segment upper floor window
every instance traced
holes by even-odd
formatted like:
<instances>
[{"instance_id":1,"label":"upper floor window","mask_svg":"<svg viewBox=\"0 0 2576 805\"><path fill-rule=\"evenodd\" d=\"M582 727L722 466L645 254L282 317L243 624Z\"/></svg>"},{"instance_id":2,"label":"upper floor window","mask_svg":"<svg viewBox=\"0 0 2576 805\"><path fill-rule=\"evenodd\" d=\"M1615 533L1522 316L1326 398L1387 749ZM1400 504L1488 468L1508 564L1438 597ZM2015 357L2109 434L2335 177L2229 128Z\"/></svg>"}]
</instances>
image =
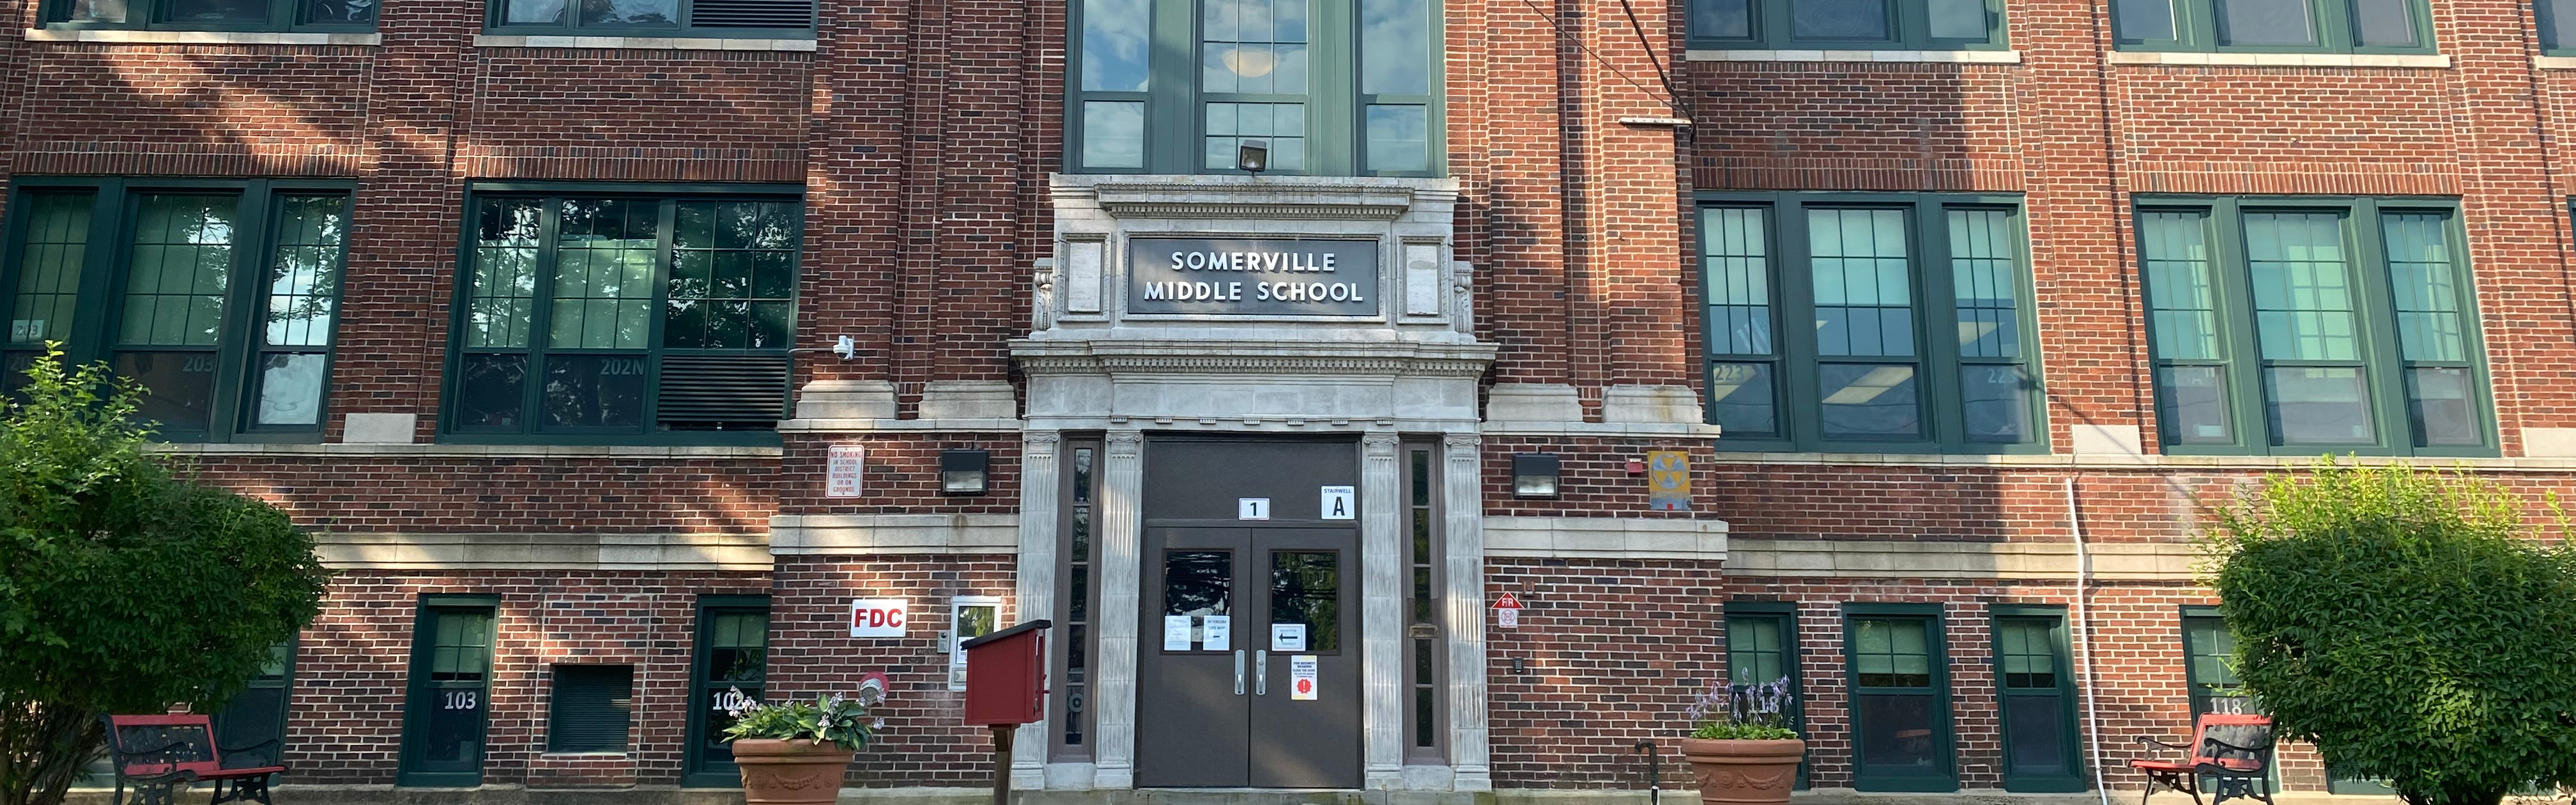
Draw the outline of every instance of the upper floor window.
<instances>
[{"instance_id":1,"label":"upper floor window","mask_svg":"<svg viewBox=\"0 0 2576 805\"><path fill-rule=\"evenodd\" d=\"M108 361L116 373L148 388L138 415L155 423L163 438L180 441L316 441L323 425L340 277L349 233L349 189L344 183L114 179L60 180L23 176L10 204L11 242L0 285L9 291L10 327L5 349L8 382L14 386L47 342L61 342L71 362Z\"/></svg>"},{"instance_id":2,"label":"upper floor window","mask_svg":"<svg viewBox=\"0 0 2576 805\"><path fill-rule=\"evenodd\" d=\"M1770 49L1897 49L1930 50L2002 48L2005 43L2002 0L1690 0L1688 43L1693 48Z\"/></svg>"},{"instance_id":3,"label":"upper floor window","mask_svg":"<svg viewBox=\"0 0 2576 805\"><path fill-rule=\"evenodd\" d=\"M1072 4L1074 51L1068 84L1067 169L1080 172L1237 173L1239 148L1249 144L1266 148L1267 172L1276 174L1438 176L1445 164L1440 96L1440 7L1436 0L1078 0Z\"/></svg>"},{"instance_id":4,"label":"upper floor window","mask_svg":"<svg viewBox=\"0 0 2576 805\"><path fill-rule=\"evenodd\" d=\"M48 0L43 3L43 20L49 27L160 30L283 32L346 32L375 30L377 18L377 0Z\"/></svg>"},{"instance_id":5,"label":"upper floor window","mask_svg":"<svg viewBox=\"0 0 2576 805\"><path fill-rule=\"evenodd\" d=\"M598 36L687 36L733 38L812 37L816 7L814 0L490 0L488 28L494 32L514 34L574 34Z\"/></svg>"},{"instance_id":6,"label":"upper floor window","mask_svg":"<svg viewBox=\"0 0 2576 805\"><path fill-rule=\"evenodd\" d=\"M2449 201L2382 199L2141 199L2137 217L2163 444L2169 453L2493 455L2495 449L2472 291L2454 205Z\"/></svg>"},{"instance_id":7,"label":"upper floor window","mask_svg":"<svg viewBox=\"0 0 2576 805\"><path fill-rule=\"evenodd\" d=\"M785 413L801 227L797 198L752 192L645 195L557 192L496 186L478 189L471 198L443 431L450 441L632 442L637 441L737 441L721 431L770 431Z\"/></svg>"},{"instance_id":8,"label":"upper floor window","mask_svg":"<svg viewBox=\"0 0 2576 805\"><path fill-rule=\"evenodd\" d=\"M1716 197L1700 210L1701 289L1706 306L1707 415L1735 448L1851 452L2043 452L2029 282L2018 199L1997 197L1785 193L1774 196Z\"/></svg>"},{"instance_id":9,"label":"upper floor window","mask_svg":"<svg viewBox=\"0 0 2576 805\"><path fill-rule=\"evenodd\" d=\"M2434 53L2427 0L2113 0L2113 27L2119 48L2126 50L2225 52L2398 53Z\"/></svg>"},{"instance_id":10,"label":"upper floor window","mask_svg":"<svg viewBox=\"0 0 2576 805\"><path fill-rule=\"evenodd\" d=\"M2576 0L2535 0L2534 5L2536 20L2538 24L2540 45L2544 54L2556 56L2576 55Z\"/></svg>"}]
</instances>

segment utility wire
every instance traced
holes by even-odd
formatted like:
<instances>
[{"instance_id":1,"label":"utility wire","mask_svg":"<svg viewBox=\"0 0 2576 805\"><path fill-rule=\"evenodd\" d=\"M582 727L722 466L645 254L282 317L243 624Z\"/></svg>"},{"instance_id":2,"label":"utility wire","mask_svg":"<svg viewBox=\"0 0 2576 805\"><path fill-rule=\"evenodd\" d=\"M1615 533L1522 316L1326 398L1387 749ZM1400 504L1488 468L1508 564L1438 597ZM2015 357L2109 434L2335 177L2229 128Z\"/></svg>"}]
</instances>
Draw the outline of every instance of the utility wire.
<instances>
[{"instance_id":1,"label":"utility wire","mask_svg":"<svg viewBox=\"0 0 2576 805\"><path fill-rule=\"evenodd\" d=\"M1621 7L1641 45L1641 50L1655 69L1670 99L1666 104L1670 108L1675 108L1681 94L1674 84L1671 74L1661 62L1651 41L1647 39L1642 25L1630 0L1619 0Z\"/></svg>"},{"instance_id":2,"label":"utility wire","mask_svg":"<svg viewBox=\"0 0 2576 805\"><path fill-rule=\"evenodd\" d=\"M1573 42L1578 49L1626 83L1652 98L1653 90L1639 83L1584 44L1580 36L1571 36ZM1521 1L1544 20L1564 39L1569 32L1556 19L1544 11L1532 0ZM1668 75L1664 75L1667 97L1659 100L1678 117L1678 110L1672 99L1679 96L1673 90ZM1659 74L1663 72L1660 62L1654 58L1649 47L1648 59L1656 64ZM1639 35L1641 42L1645 41L1641 29ZM1631 11L1630 17L1632 24L1635 19ZM1622 0L1623 7L1627 0Z\"/></svg>"}]
</instances>

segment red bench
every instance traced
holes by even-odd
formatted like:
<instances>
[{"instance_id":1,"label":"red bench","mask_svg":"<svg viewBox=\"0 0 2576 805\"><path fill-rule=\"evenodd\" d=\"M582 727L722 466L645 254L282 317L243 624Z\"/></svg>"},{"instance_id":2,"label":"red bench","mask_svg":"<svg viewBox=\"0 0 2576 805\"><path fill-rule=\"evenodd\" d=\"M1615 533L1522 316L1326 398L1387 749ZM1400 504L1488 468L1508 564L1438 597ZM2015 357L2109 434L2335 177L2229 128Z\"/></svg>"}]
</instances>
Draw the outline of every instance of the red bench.
<instances>
[{"instance_id":1,"label":"red bench","mask_svg":"<svg viewBox=\"0 0 2576 805\"><path fill-rule=\"evenodd\" d=\"M2177 745L2138 735L2137 742L2190 752L2186 759L2180 762L2144 759L2130 761L2130 766L2145 773L2148 779L2142 792L2141 805L2159 786L2191 795L2196 805L2200 804L2200 781L2207 777L2213 785L2211 805L2219 805L2230 798L2252 798L2271 805L2270 772L2273 726L2270 717L2261 715L2212 713L2199 717L2193 741L2188 745Z\"/></svg>"},{"instance_id":2,"label":"red bench","mask_svg":"<svg viewBox=\"0 0 2576 805\"><path fill-rule=\"evenodd\" d=\"M222 752L242 752L276 745L276 739L242 746L217 747L208 715L165 715L110 715L105 717L116 782L113 805L124 805L128 784L134 786L134 802L143 805L175 805L175 797L198 781L214 783L211 805L235 801L254 801L270 805L269 778L287 769L282 765L229 768L223 764Z\"/></svg>"}]
</instances>

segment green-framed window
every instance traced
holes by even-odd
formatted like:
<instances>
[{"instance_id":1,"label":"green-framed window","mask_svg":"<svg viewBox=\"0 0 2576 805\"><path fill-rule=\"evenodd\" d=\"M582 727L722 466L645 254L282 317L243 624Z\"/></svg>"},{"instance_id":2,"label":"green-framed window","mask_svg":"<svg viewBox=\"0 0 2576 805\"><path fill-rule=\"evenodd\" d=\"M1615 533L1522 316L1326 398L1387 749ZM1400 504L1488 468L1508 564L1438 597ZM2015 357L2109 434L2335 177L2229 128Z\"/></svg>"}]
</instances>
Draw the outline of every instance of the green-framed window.
<instances>
[{"instance_id":1,"label":"green-framed window","mask_svg":"<svg viewBox=\"0 0 2576 805\"><path fill-rule=\"evenodd\" d=\"M1441 8L1438 0L1077 0L1071 4L1066 156L1067 171L1096 173L1236 173L1238 147L1257 142L1268 148L1268 174L1435 176L1446 170L1441 103Z\"/></svg>"},{"instance_id":2,"label":"green-framed window","mask_svg":"<svg viewBox=\"0 0 2576 805\"><path fill-rule=\"evenodd\" d=\"M2028 266L2018 198L1974 196L1789 193L1704 197L1698 229L1708 386L1707 419L1722 428L1734 450L1996 453L2046 451Z\"/></svg>"},{"instance_id":3,"label":"green-framed window","mask_svg":"<svg viewBox=\"0 0 2576 805\"><path fill-rule=\"evenodd\" d=\"M1404 447L1404 476L1407 545L1406 554L1408 588L1405 695L1408 762L1432 764L1445 763L1446 731L1441 692L1446 686L1445 643L1437 639L1443 619L1441 611L1442 563L1442 508L1439 472L1442 462L1436 443L1406 443Z\"/></svg>"},{"instance_id":4,"label":"green-framed window","mask_svg":"<svg viewBox=\"0 0 2576 805\"><path fill-rule=\"evenodd\" d=\"M102 361L149 389L138 415L155 423L161 438L174 441L318 442L325 420L334 325L350 224L348 183L273 180L91 179L18 178L10 204L10 245L0 269L0 288L9 290L10 333L0 352L13 388L48 342L59 342L72 363Z\"/></svg>"},{"instance_id":5,"label":"green-framed window","mask_svg":"<svg viewBox=\"0 0 2576 805\"><path fill-rule=\"evenodd\" d=\"M815 0L488 0L486 29L495 34L745 38L812 38L817 8Z\"/></svg>"},{"instance_id":6,"label":"green-framed window","mask_svg":"<svg viewBox=\"0 0 2576 805\"><path fill-rule=\"evenodd\" d=\"M1727 646L1727 682L1731 685L1757 685L1786 680L1794 709L1788 715L1790 727L1804 733L1806 697L1802 684L1795 603L1786 601L1729 601L1724 606L1724 623ZM1801 789L1808 785L1808 764L1802 759L1796 784Z\"/></svg>"},{"instance_id":7,"label":"green-framed window","mask_svg":"<svg viewBox=\"0 0 2576 805\"><path fill-rule=\"evenodd\" d=\"M492 186L470 192L442 438L455 442L662 443L774 443L774 424L786 414L801 232L800 203L795 195L734 190L649 193L531 189Z\"/></svg>"},{"instance_id":8,"label":"green-framed window","mask_svg":"<svg viewBox=\"0 0 2576 805\"><path fill-rule=\"evenodd\" d=\"M1943 792L1957 790L1943 619L1939 605L1847 603L1844 607L1844 647L1853 731L1854 788L1861 791Z\"/></svg>"},{"instance_id":9,"label":"green-framed window","mask_svg":"<svg viewBox=\"0 0 2576 805\"><path fill-rule=\"evenodd\" d=\"M2136 217L2164 450L2176 454L2317 454L2472 456L2497 453L2487 379L2457 206L2444 199L2202 198L2140 200Z\"/></svg>"},{"instance_id":10,"label":"green-framed window","mask_svg":"<svg viewBox=\"0 0 2576 805\"><path fill-rule=\"evenodd\" d=\"M2234 668L2235 638L2223 618L2214 607L2193 606L2182 609L2183 646L2191 711L2194 718L2211 713L2248 713L2250 701L2244 694Z\"/></svg>"},{"instance_id":11,"label":"green-framed window","mask_svg":"<svg viewBox=\"0 0 2576 805\"><path fill-rule=\"evenodd\" d=\"M1690 48L1751 49L1898 49L1917 50L2000 49L2006 46L2003 0L1689 0L1687 44Z\"/></svg>"},{"instance_id":12,"label":"green-framed window","mask_svg":"<svg viewBox=\"0 0 2576 805\"><path fill-rule=\"evenodd\" d=\"M397 771L397 785L411 786L464 787L481 784L494 664L498 597L486 595L431 594L422 596L415 621L404 722L403 749Z\"/></svg>"},{"instance_id":13,"label":"green-framed window","mask_svg":"<svg viewBox=\"0 0 2576 805\"><path fill-rule=\"evenodd\" d=\"M1094 712L1090 708L1092 658L1098 655L1092 618L1099 594L1095 566L1098 558L1094 530L1101 501L1103 443L1095 439L1069 441L1059 459L1060 499L1066 501L1060 522L1060 558L1057 569L1057 615L1065 637L1053 651L1053 678L1065 680L1054 687L1049 756L1053 762L1078 762L1092 758Z\"/></svg>"},{"instance_id":14,"label":"green-framed window","mask_svg":"<svg viewBox=\"0 0 2576 805\"><path fill-rule=\"evenodd\" d=\"M45 0L40 6L44 27L56 29L104 29L267 32L366 32L376 30L378 0Z\"/></svg>"},{"instance_id":15,"label":"green-framed window","mask_svg":"<svg viewBox=\"0 0 2576 805\"><path fill-rule=\"evenodd\" d=\"M761 701L765 688L770 601L763 595L704 595L698 599L695 655L692 667L692 696L688 719L689 745L682 785L697 787L738 787L739 773L722 732L733 724L730 712L745 703Z\"/></svg>"},{"instance_id":16,"label":"green-framed window","mask_svg":"<svg viewBox=\"0 0 2576 805\"><path fill-rule=\"evenodd\" d=\"M2081 791L2088 787L2080 751L2075 688L2064 607L1998 604L1989 607L2002 738L2002 772L2006 789L2013 792L2058 793Z\"/></svg>"},{"instance_id":17,"label":"green-framed window","mask_svg":"<svg viewBox=\"0 0 2576 805\"><path fill-rule=\"evenodd\" d=\"M239 692L211 719L218 745L224 748L226 762L237 767L278 765L285 748L287 715L293 686L297 640L291 639L271 646L271 656ZM239 751L230 747L249 747Z\"/></svg>"},{"instance_id":18,"label":"green-framed window","mask_svg":"<svg viewBox=\"0 0 2576 805\"><path fill-rule=\"evenodd\" d=\"M2433 53L2435 48L2427 0L2112 0L2112 22L2119 50L2212 52Z\"/></svg>"}]
</instances>

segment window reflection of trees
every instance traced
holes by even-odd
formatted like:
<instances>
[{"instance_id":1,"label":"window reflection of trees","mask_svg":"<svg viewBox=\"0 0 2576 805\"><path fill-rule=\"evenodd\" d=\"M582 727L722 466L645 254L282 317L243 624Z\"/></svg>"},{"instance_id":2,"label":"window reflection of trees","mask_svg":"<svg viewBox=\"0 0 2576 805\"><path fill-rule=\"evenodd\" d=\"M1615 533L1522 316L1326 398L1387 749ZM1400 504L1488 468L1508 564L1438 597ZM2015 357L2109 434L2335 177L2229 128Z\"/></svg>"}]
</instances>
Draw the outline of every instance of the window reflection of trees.
<instances>
[{"instance_id":1,"label":"window reflection of trees","mask_svg":"<svg viewBox=\"0 0 2576 805\"><path fill-rule=\"evenodd\" d=\"M1308 638L1307 648L1311 651L1338 651L1338 555L1328 552L1281 552L1272 553L1271 623L1275 624L1302 623L1307 626Z\"/></svg>"},{"instance_id":2,"label":"window reflection of trees","mask_svg":"<svg viewBox=\"0 0 2576 805\"><path fill-rule=\"evenodd\" d=\"M1165 597L1164 615L1229 615L1231 575L1230 553L1223 551L1175 551L1166 554L1164 581Z\"/></svg>"}]
</instances>

